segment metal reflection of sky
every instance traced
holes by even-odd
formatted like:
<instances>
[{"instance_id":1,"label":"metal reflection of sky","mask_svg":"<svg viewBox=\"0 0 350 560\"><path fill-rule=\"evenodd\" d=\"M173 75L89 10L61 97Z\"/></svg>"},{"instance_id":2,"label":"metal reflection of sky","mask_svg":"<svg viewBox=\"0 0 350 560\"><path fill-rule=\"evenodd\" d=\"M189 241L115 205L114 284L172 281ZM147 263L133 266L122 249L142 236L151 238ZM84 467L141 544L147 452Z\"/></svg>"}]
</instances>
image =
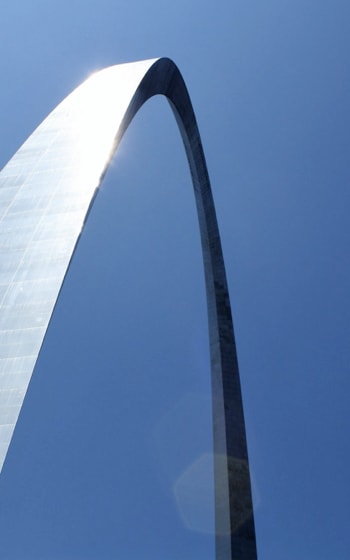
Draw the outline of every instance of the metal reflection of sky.
<instances>
[{"instance_id":1,"label":"metal reflection of sky","mask_svg":"<svg viewBox=\"0 0 350 560\"><path fill-rule=\"evenodd\" d=\"M113 151L115 137L129 103L144 73L151 66L152 60L130 65L114 66L92 76L63 101L44 121L21 147L2 171L0 177L2 189L8 197L4 200L0 226L3 248L2 291L2 320L0 339L2 352L1 371L3 379L0 397L2 412L0 419L0 464L3 462L32 372L32 357L37 355L67 268L90 203ZM9 369L15 373L9 376Z\"/></svg>"}]
</instances>

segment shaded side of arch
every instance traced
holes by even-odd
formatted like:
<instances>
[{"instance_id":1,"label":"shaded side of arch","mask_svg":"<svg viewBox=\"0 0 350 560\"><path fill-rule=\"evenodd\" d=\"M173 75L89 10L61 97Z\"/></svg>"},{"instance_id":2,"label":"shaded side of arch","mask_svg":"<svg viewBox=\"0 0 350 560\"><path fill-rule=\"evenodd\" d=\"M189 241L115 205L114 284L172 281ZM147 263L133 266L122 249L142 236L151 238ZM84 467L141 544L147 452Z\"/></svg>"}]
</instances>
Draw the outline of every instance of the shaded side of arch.
<instances>
[{"instance_id":1,"label":"shaded side of arch","mask_svg":"<svg viewBox=\"0 0 350 560\"><path fill-rule=\"evenodd\" d=\"M239 375L230 304L218 226L204 154L192 105L181 74L171 60L165 59L115 66L97 73L65 99L45 120L18 151L0 174L0 255L2 266L0 276L0 468L3 463L34 366L70 261L97 188L126 129L141 106L151 97L158 94L166 96L175 115L184 143L193 182L201 236L207 296L212 384L214 449L216 557L221 560L254 560L256 556L255 532L245 428Z\"/></svg>"}]
</instances>

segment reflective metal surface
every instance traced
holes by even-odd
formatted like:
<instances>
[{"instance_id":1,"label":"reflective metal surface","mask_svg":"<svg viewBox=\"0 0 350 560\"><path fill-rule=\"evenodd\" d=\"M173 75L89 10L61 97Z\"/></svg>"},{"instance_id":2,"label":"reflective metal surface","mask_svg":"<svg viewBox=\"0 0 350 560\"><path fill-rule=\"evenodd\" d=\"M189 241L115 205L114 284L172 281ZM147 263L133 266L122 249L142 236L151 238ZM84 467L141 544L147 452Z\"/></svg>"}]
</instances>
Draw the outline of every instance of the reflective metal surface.
<instances>
[{"instance_id":1,"label":"reflective metal surface","mask_svg":"<svg viewBox=\"0 0 350 560\"><path fill-rule=\"evenodd\" d=\"M185 85L175 65L168 58L115 66L96 73L64 100L33 133L1 172L0 179L0 469L3 463L39 351L63 281L92 200L119 141L136 112L148 98L156 94L164 94L171 104L183 138L191 170L200 225L206 281L211 357L213 402L216 538L216 555L218 559L256 559L255 535L242 402L230 307L219 235L207 171L197 125Z\"/></svg>"}]
</instances>

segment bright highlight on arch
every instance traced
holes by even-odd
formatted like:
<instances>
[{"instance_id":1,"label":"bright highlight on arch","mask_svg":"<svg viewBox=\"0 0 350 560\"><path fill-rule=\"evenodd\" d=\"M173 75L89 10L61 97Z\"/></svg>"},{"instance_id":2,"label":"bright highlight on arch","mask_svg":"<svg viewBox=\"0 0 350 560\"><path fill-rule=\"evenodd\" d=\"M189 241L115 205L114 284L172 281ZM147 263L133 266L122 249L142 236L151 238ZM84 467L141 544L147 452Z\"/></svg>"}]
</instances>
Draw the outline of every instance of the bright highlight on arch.
<instances>
[{"instance_id":1,"label":"bright highlight on arch","mask_svg":"<svg viewBox=\"0 0 350 560\"><path fill-rule=\"evenodd\" d=\"M219 234L206 164L196 121L186 86L175 64L169 59L164 58L114 66L95 73L63 101L43 122L26 141L0 173L0 469L4 461L30 379L71 258L96 191L127 127L143 103L156 94L166 95L179 127L187 154L194 188L200 228L205 274L208 311L212 384L214 448L216 557L220 560L253 560L257 557L249 469L240 384L228 291Z\"/></svg>"}]
</instances>

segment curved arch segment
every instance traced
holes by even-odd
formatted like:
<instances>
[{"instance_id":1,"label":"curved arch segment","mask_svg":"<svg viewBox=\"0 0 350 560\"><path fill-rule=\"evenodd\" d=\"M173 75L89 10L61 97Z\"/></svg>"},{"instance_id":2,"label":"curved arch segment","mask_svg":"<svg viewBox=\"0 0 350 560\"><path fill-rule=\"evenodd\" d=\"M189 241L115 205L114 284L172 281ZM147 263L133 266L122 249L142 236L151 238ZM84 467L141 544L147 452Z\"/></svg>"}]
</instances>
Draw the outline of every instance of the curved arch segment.
<instances>
[{"instance_id":1,"label":"curved arch segment","mask_svg":"<svg viewBox=\"0 0 350 560\"><path fill-rule=\"evenodd\" d=\"M185 147L192 177L198 214L203 254L208 310L213 406L216 546L216 559L254 560L256 556L255 534L246 438L240 384L229 298L219 234L207 168L195 116L185 84L175 64L168 59L164 58L110 67L93 75L64 100L42 123L15 154L0 174L0 390L0 469L3 464L30 379L63 281L94 196L121 138L139 108L151 97L157 94L166 96L175 115Z\"/></svg>"}]
</instances>

